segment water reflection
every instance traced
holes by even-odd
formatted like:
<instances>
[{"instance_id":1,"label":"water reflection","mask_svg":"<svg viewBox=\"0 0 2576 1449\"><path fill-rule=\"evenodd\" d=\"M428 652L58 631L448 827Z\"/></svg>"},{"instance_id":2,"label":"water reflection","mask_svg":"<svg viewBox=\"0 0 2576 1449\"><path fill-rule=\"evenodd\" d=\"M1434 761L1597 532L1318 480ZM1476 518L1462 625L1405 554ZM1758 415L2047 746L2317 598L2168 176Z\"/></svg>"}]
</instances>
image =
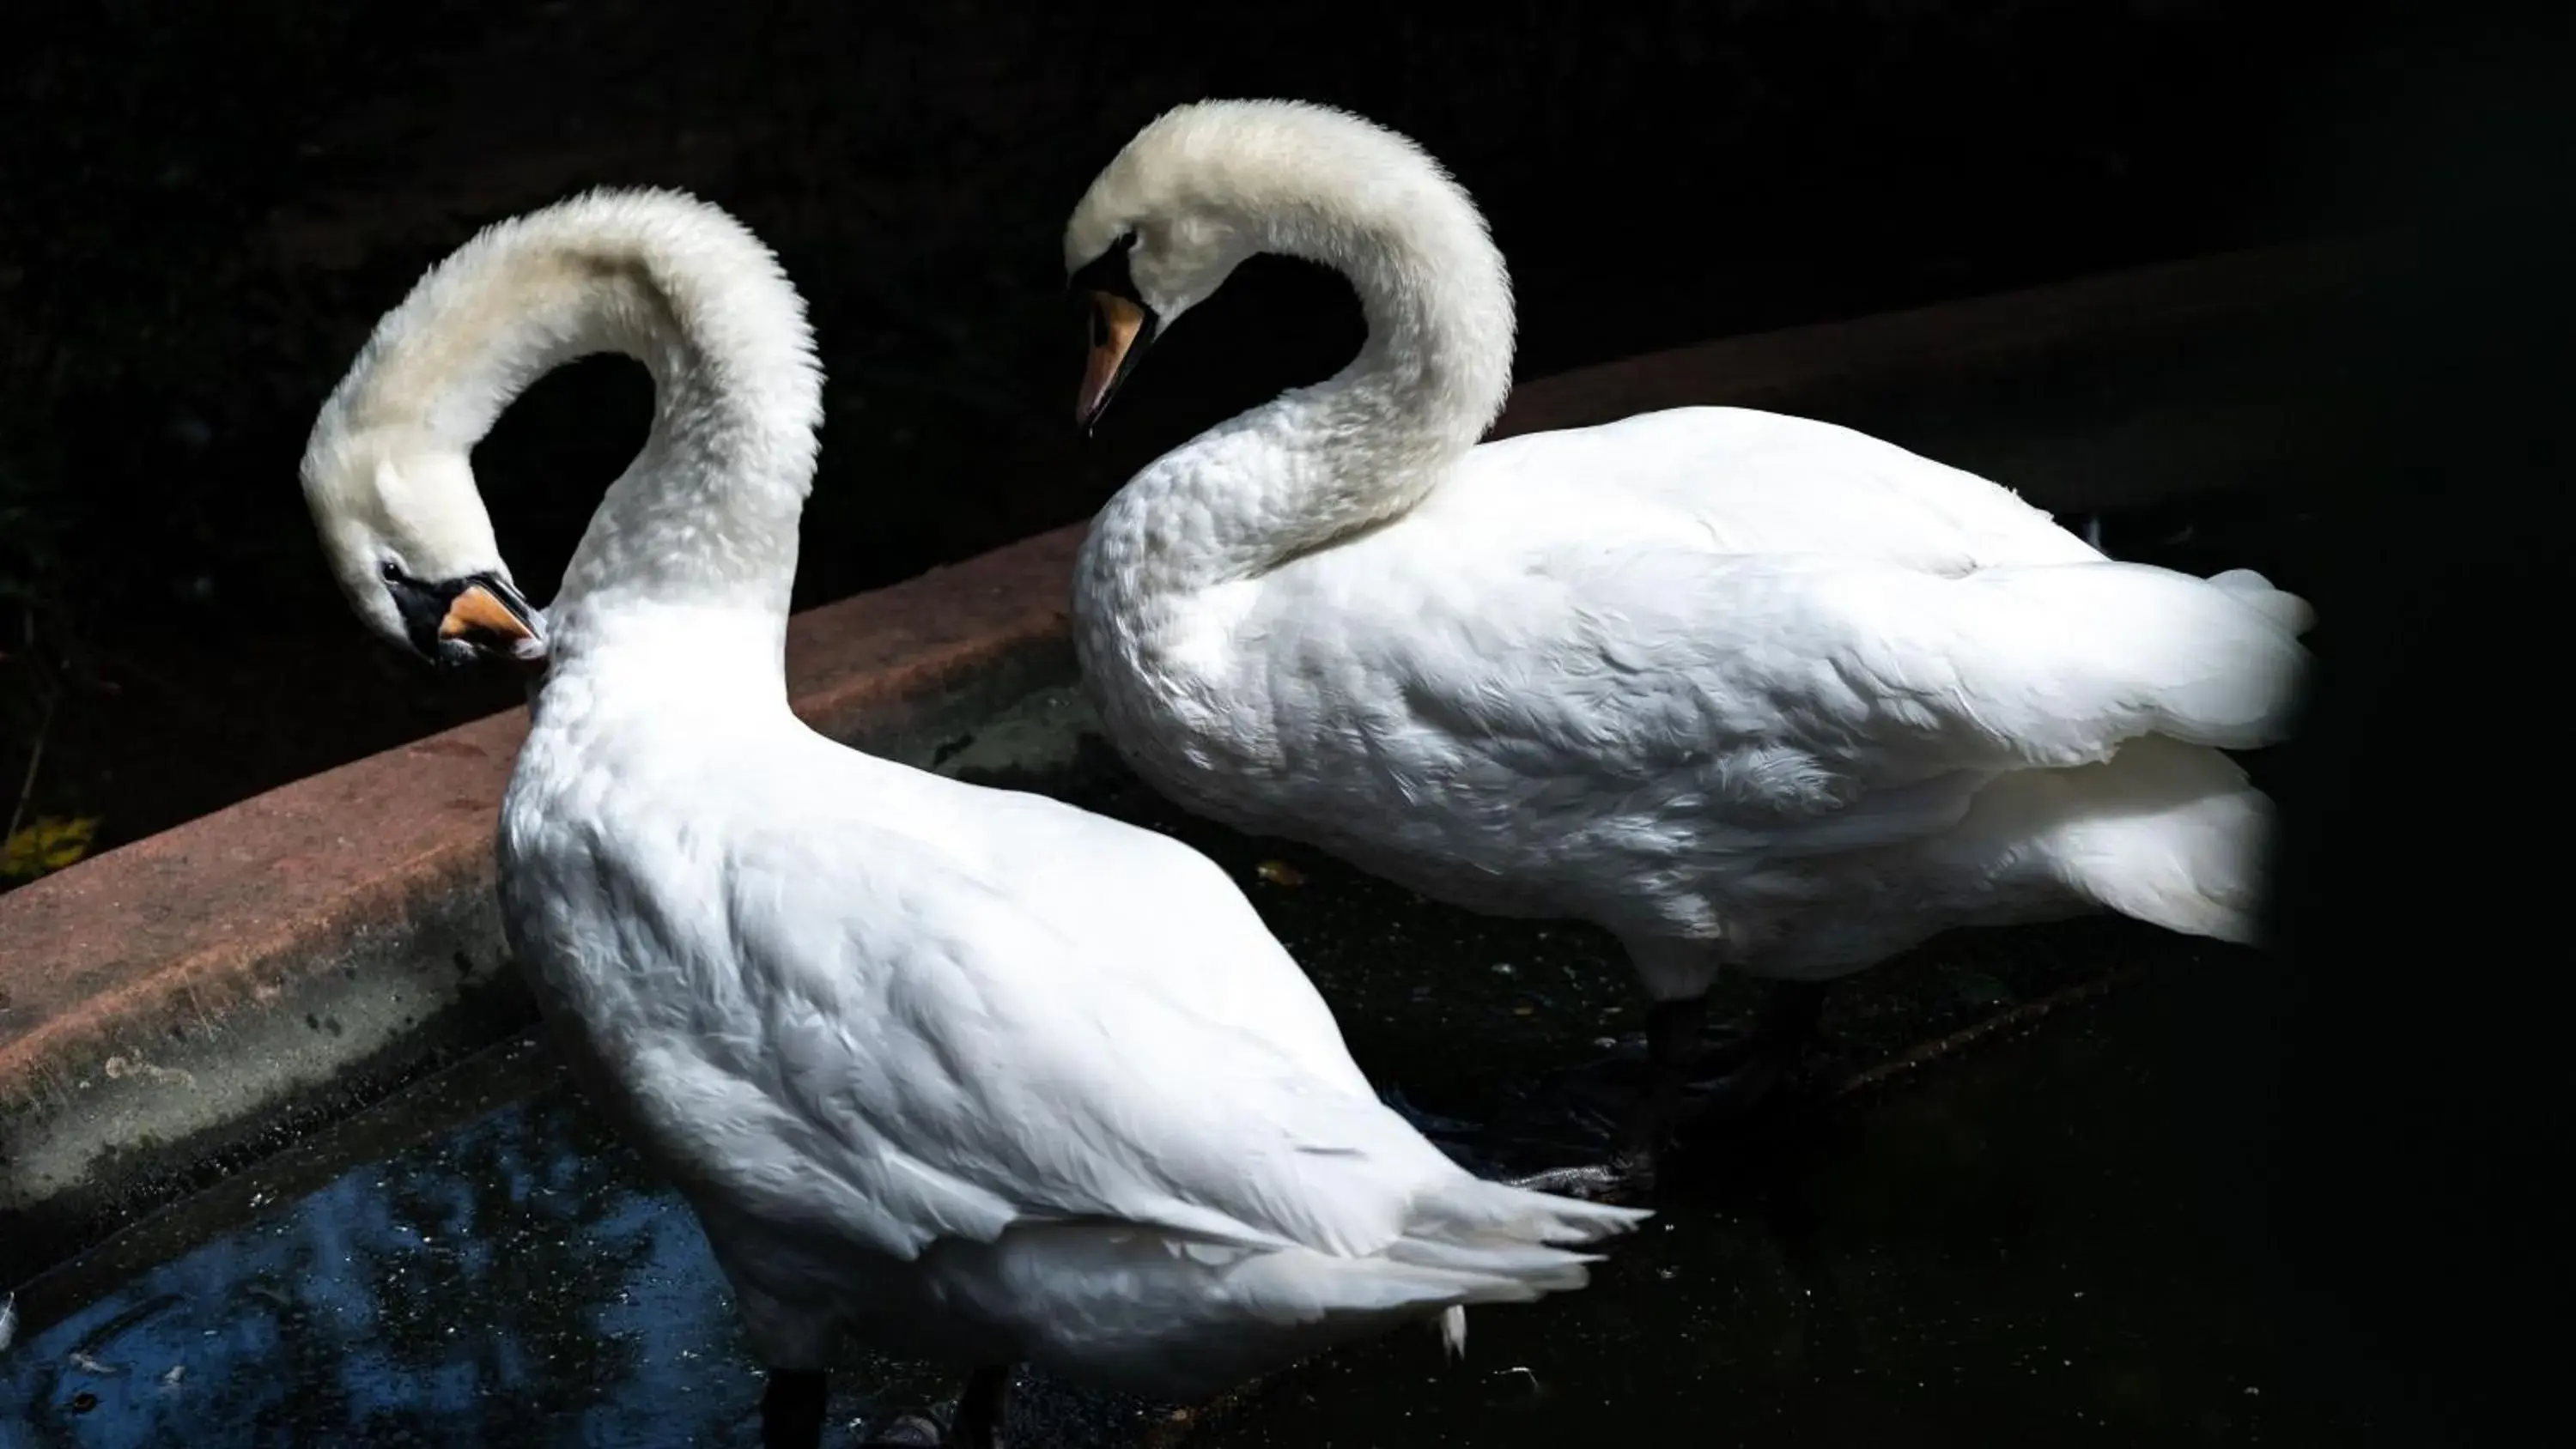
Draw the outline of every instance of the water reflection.
<instances>
[{"instance_id":1,"label":"water reflection","mask_svg":"<svg viewBox=\"0 0 2576 1449\"><path fill-rule=\"evenodd\" d=\"M2211 1016L2231 998L2234 962L2175 962L2101 1004L1819 1120L1737 1143L1720 1181L1682 1197L1603 1269L1593 1289L1532 1309L1478 1313L1465 1362L1445 1365L1430 1334L1405 1334L1300 1367L1228 1409L1176 1424L1162 1411L1037 1382L1028 1389L1029 1449L1137 1443L1140 1431L1207 1449L1354 1443L1412 1446L1647 1442L1683 1404L1717 1441L1743 1446L2039 1443L2081 1435L2119 1443L2351 1442L2344 1410L2268 1396L2283 1336L2309 1330L2262 1273L2261 1142L2235 1101L2251 1044L2213 1044ZM182 1250L79 1286L70 1315L32 1327L0 1362L0 1445L751 1445L759 1380L695 1224L547 1068L530 1094L232 1221L175 1210ZM845 1425L946 1390L940 1371L854 1355L838 1375L836 1413Z\"/></svg>"},{"instance_id":2,"label":"water reflection","mask_svg":"<svg viewBox=\"0 0 2576 1449\"><path fill-rule=\"evenodd\" d=\"M451 1137L351 1171L264 1221L157 1266L18 1346L0 1382L25 1411L25 1443L117 1446L322 1443L729 1443L758 1388L740 1350L723 1289L686 1210L645 1182L639 1165L560 1087L482 1118Z\"/></svg>"}]
</instances>

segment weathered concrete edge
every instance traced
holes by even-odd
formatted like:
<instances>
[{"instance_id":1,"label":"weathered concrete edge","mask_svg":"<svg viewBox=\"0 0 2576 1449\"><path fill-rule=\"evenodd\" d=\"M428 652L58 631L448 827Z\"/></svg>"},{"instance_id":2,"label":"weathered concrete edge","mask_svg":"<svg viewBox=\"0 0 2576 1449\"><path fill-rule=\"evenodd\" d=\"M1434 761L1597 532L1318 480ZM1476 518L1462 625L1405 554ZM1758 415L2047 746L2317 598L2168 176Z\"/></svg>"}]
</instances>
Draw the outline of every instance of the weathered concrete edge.
<instances>
[{"instance_id":1,"label":"weathered concrete edge","mask_svg":"<svg viewBox=\"0 0 2576 1449\"><path fill-rule=\"evenodd\" d=\"M0 1216L48 1203L47 1217L85 1217L138 1183L193 1176L256 1146L254 1120L273 1133L367 1099L525 1023L528 1006L505 971L489 897L489 823L525 721L515 710L307 779L83 864L0 901ZM1585 369L1519 388L1497 434L1584 425L1647 408L1696 402L1771 403L1921 371L1991 364L2077 342L2181 328L2354 284L2393 255L2388 242L2342 242L2233 254L1845 322L1724 340ZM1079 527L1054 531L921 578L800 615L790 628L791 691L798 713L829 734L905 754L926 753L928 738L1065 671L1061 592Z\"/></svg>"}]
</instances>

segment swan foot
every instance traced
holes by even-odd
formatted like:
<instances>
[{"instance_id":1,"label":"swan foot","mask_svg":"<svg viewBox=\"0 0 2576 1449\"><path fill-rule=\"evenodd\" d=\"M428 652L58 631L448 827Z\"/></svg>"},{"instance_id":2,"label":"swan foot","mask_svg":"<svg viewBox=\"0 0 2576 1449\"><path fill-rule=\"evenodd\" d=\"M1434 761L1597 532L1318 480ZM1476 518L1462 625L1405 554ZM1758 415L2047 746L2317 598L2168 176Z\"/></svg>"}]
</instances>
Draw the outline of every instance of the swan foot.
<instances>
[{"instance_id":1,"label":"swan foot","mask_svg":"<svg viewBox=\"0 0 2576 1449\"><path fill-rule=\"evenodd\" d=\"M1707 1016L1704 998L1655 1003L1650 1012L1647 1033L1647 1084L1618 1140L1618 1146L1608 1162L1551 1170L1515 1180L1513 1185L1594 1201L1614 1201L1651 1194L1658 1178L1661 1152L1672 1131L1688 1071L1697 1056Z\"/></svg>"},{"instance_id":2,"label":"swan foot","mask_svg":"<svg viewBox=\"0 0 2576 1449\"><path fill-rule=\"evenodd\" d=\"M1652 1189L1653 1179L1651 1164L1614 1161L1556 1168L1505 1180L1505 1185L1588 1202L1616 1204L1640 1198Z\"/></svg>"},{"instance_id":3,"label":"swan foot","mask_svg":"<svg viewBox=\"0 0 2576 1449\"><path fill-rule=\"evenodd\" d=\"M1817 1033L1827 987L1815 982L1780 981L1769 983L1751 1024L1691 1053L1687 1048L1695 1033L1678 1049L1652 1052L1656 1079L1639 1113L1631 1120L1625 1140L1628 1151L1661 1153L1679 1128L1742 1118L1769 1101Z\"/></svg>"},{"instance_id":4,"label":"swan foot","mask_svg":"<svg viewBox=\"0 0 2576 1449\"><path fill-rule=\"evenodd\" d=\"M764 1449L819 1449L823 1441L828 1393L827 1373L817 1370L771 1370L761 1401L761 1443Z\"/></svg>"},{"instance_id":5,"label":"swan foot","mask_svg":"<svg viewBox=\"0 0 2576 1449\"><path fill-rule=\"evenodd\" d=\"M1657 1002L1650 1010L1643 1053L1634 1050L1553 1074L1546 1085L1525 1093L1504 1121L1488 1127L1417 1109L1392 1087L1381 1091L1381 1099L1463 1168L1516 1186L1596 1202L1631 1201L1653 1193L1680 1131L1709 1122L1742 1118L1764 1104L1798 1062L1818 1023L1825 989L1818 983L1773 982L1749 1024L1717 1036L1707 1034L1704 1000ZM1612 1135L1614 1149L1605 1159L1511 1177L1492 1169L1497 1154L1508 1160L1514 1148L1565 1151L1569 1129L1576 1140Z\"/></svg>"},{"instance_id":6,"label":"swan foot","mask_svg":"<svg viewBox=\"0 0 2576 1449\"><path fill-rule=\"evenodd\" d=\"M1648 1018L1645 1082L1626 1112L1612 1157L1604 1164L1538 1175L1566 1183L1562 1191L1591 1200L1612 1200L1604 1195L1645 1196L1662 1180L1678 1134L1685 1128L1744 1118L1770 1099L1780 1083L1797 1064L1818 1023L1825 988L1812 982L1772 982L1750 1025L1713 1040L1704 1038L1706 1007L1702 1000L1656 1002Z\"/></svg>"}]
</instances>

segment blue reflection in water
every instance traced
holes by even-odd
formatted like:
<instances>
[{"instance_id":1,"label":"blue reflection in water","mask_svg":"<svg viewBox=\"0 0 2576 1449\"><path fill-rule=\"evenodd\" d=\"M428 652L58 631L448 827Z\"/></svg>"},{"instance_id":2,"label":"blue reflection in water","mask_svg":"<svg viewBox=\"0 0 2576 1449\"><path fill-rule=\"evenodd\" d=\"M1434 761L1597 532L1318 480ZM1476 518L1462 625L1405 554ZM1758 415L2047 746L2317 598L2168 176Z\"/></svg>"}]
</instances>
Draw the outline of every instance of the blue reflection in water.
<instances>
[{"instance_id":1,"label":"blue reflection in water","mask_svg":"<svg viewBox=\"0 0 2576 1449\"><path fill-rule=\"evenodd\" d=\"M1523 1446L1657 1441L1683 1404L1710 1440L1750 1449L2064 1442L2250 1444L2350 1442L2370 1386L2337 1405L2280 1393L2280 1344L2332 1332L2267 1283L2260 1187L2265 1137L2245 1103L2261 1032L2222 1011L2241 991L2240 958L2196 968L2181 960L2105 1001L1734 1157L1712 1185L1668 1197L1648 1231L1619 1245L1585 1293L1477 1315L1465 1361L1446 1363L1429 1333L1403 1332L1282 1374L1237 1409L1198 1416L1160 1442L1198 1449L1295 1449L1330 1444ZM533 1094L496 1110L425 1111L416 1095L371 1116L430 1143L387 1152L344 1130L315 1144L317 1162L376 1161L354 1170L314 1165L301 1185L272 1163L245 1176L287 1203L250 1222L192 1202L163 1220L181 1252L100 1263L45 1293L83 1305L0 1357L0 1445L753 1445L760 1380L696 1224L557 1079ZM1014 1410L1021 1449L1133 1445L1152 1410L1035 1380ZM947 1394L948 1373L854 1354L835 1368L836 1445L854 1443L852 1420Z\"/></svg>"},{"instance_id":2,"label":"blue reflection in water","mask_svg":"<svg viewBox=\"0 0 2576 1449\"><path fill-rule=\"evenodd\" d=\"M24 1413L0 1416L0 1444L35 1446L512 1443L644 1444L749 1442L760 1380L740 1342L729 1299L691 1216L559 1088L490 1114L445 1139L348 1172L269 1218L150 1269L15 1347L0 1364L0 1388Z\"/></svg>"}]
</instances>

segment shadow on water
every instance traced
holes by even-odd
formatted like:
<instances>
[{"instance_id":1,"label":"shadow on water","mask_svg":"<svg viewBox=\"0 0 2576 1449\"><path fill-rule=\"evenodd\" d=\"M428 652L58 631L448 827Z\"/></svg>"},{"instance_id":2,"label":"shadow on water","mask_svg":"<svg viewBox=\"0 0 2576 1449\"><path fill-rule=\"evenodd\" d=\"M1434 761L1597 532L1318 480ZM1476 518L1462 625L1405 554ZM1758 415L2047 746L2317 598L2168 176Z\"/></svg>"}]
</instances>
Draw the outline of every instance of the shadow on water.
<instances>
[{"instance_id":1,"label":"shadow on water","mask_svg":"<svg viewBox=\"0 0 2576 1449\"><path fill-rule=\"evenodd\" d=\"M1038 1381L1025 1386L1027 1444L1133 1444L1150 1427L1165 1441L1214 1446L1639 1442L1685 1405L1713 1441L1742 1445L2044 1443L2090 1433L2106 1442L2289 1443L2345 1439L2323 1406L2265 1396L2281 1336L2300 1328L2259 1267L2262 1163L2230 1102L2246 1054L2200 1042L2251 961L2229 953L2204 962L2177 959L2031 1033L1729 1147L1731 1162L1613 1254L1590 1289L1534 1309L1480 1312L1465 1361L1446 1366L1429 1333L1407 1333L1313 1361L1191 1421ZM753 1444L759 1379L693 1220L581 1104L537 1042L491 1053L127 1235L24 1295L32 1330L0 1362L0 1445ZM854 1355L837 1379L842 1423L946 1392L940 1371Z\"/></svg>"}]
</instances>

